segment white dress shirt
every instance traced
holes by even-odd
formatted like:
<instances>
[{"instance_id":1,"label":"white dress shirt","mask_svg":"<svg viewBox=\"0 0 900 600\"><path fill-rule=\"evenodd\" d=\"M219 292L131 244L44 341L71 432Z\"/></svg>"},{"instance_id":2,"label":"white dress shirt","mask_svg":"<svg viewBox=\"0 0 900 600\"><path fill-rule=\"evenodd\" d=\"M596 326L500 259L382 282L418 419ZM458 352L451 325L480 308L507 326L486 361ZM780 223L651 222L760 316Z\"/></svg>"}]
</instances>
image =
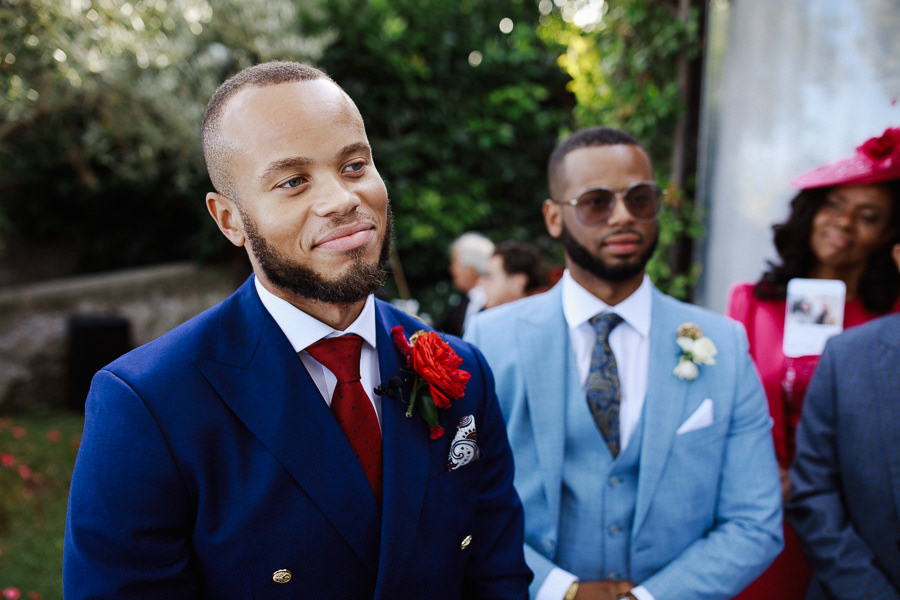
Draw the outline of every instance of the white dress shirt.
<instances>
[{"instance_id":1,"label":"white dress shirt","mask_svg":"<svg viewBox=\"0 0 900 600\"><path fill-rule=\"evenodd\" d=\"M468 302L465 313L462 327L462 331L465 332L465 326L472 320L470 319L484 308L486 301L486 290L480 285L476 285L467 292L467 296Z\"/></svg>"},{"instance_id":2,"label":"white dress shirt","mask_svg":"<svg viewBox=\"0 0 900 600\"><path fill-rule=\"evenodd\" d=\"M381 397L373 392L375 388L381 384L376 339L374 296L370 294L359 317L343 331L338 331L311 316L270 292L259 282L258 278L254 278L256 289L262 303L284 333L307 370L327 405L330 406L337 379L330 370L310 356L305 350L310 345L323 338L332 337L353 333L359 335L364 341L361 352L360 367L361 383L374 408L380 424L381 420Z\"/></svg>"},{"instance_id":3,"label":"white dress shirt","mask_svg":"<svg viewBox=\"0 0 900 600\"><path fill-rule=\"evenodd\" d=\"M645 275L637 290L617 305L611 307L577 283L566 269L561 280L563 312L568 326L580 382L586 394L586 384L590 369L591 355L598 334L588 320L598 313L615 312L624 320L610 332L609 343L616 360L620 383L620 445L623 452L633 435L641 415L646 394L649 370L651 309L652 297L650 279ZM536 595L535 600L561 600L572 583L577 580L576 576L562 569L556 568L550 572ZM645 588L638 586L630 591L639 600L655 600Z\"/></svg>"},{"instance_id":4,"label":"white dress shirt","mask_svg":"<svg viewBox=\"0 0 900 600\"><path fill-rule=\"evenodd\" d=\"M619 304L611 307L579 285L566 270L563 276L562 285L563 312L568 325L580 381L585 391L590 368L591 357L597 334L589 320L598 313L615 312L624 320L611 331L609 338L610 346L616 359L621 391L620 410L620 444L623 452L634 432L641 414L647 387L650 354L649 339L651 312L651 283L646 275L637 290Z\"/></svg>"}]
</instances>

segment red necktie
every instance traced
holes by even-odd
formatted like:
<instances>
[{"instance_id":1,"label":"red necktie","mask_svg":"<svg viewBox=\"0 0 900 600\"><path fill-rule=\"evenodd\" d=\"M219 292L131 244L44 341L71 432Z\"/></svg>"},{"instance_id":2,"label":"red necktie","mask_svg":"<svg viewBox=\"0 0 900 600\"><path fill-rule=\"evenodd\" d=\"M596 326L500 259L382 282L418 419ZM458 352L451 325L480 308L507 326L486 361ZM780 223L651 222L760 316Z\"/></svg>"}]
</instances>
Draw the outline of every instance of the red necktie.
<instances>
[{"instance_id":1,"label":"red necktie","mask_svg":"<svg viewBox=\"0 0 900 600\"><path fill-rule=\"evenodd\" d=\"M306 348L308 353L332 372L337 377L337 384L332 397L331 410L351 445L379 501L382 495L382 465L380 428L374 408L361 383L360 370L360 358L363 339L357 335L351 334L342 336L322 339Z\"/></svg>"}]
</instances>

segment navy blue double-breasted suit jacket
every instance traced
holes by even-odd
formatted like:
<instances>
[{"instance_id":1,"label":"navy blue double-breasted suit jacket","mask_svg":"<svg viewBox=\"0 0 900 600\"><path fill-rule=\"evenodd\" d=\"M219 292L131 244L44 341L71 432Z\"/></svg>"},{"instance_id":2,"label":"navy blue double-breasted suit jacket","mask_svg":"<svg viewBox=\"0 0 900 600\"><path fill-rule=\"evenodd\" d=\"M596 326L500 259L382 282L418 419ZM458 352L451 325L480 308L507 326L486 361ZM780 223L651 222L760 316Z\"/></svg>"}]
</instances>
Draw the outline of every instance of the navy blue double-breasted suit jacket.
<instances>
[{"instance_id":1,"label":"navy blue double-breasted suit jacket","mask_svg":"<svg viewBox=\"0 0 900 600\"><path fill-rule=\"evenodd\" d=\"M64 586L66 599L273 599L526 598L530 577L522 555L522 508L513 487L512 459L490 372L479 351L455 338L448 339L471 376L464 396L440 414L446 436L434 441L421 417L406 418L400 399L382 398L384 489L381 509L350 446L287 339L260 302L251 278L233 296L156 340L129 353L97 372L87 400L85 429L70 492L64 553ZM382 382L400 373L399 357L390 338L390 328L402 324L407 335L425 326L389 305L376 300L377 340ZM481 458L456 470L447 471L448 451L459 417L474 415Z\"/></svg>"}]
</instances>

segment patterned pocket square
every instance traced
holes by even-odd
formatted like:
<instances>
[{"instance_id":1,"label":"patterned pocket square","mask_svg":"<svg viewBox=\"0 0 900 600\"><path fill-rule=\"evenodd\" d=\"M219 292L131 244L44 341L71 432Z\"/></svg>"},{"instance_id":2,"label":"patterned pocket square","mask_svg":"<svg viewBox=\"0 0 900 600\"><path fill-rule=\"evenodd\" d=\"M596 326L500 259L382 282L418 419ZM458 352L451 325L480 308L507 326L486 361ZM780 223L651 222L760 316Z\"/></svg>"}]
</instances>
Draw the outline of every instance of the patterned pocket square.
<instances>
[{"instance_id":1,"label":"patterned pocket square","mask_svg":"<svg viewBox=\"0 0 900 600\"><path fill-rule=\"evenodd\" d=\"M448 457L447 470L450 471L455 470L477 460L481 454L477 442L477 433L475 421L473 415L468 415L459 419L457 423L457 430L451 445Z\"/></svg>"}]
</instances>

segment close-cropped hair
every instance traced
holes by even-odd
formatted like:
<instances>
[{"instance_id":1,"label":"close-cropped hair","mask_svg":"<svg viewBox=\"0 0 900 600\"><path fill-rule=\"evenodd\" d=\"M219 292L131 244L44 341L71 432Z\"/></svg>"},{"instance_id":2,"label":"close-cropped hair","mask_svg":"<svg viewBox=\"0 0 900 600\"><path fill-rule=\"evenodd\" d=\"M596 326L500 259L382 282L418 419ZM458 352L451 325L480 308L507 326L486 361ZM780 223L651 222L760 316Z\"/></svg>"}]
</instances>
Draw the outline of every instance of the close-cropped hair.
<instances>
[{"instance_id":1,"label":"close-cropped hair","mask_svg":"<svg viewBox=\"0 0 900 600\"><path fill-rule=\"evenodd\" d=\"M582 148L615 145L633 145L644 149L638 140L626 132L611 127L595 126L576 131L557 145L550 155L547 165L547 173L551 196L554 192L555 183L558 179L560 166L564 159L570 152Z\"/></svg>"},{"instance_id":2,"label":"close-cropped hair","mask_svg":"<svg viewBox=\"0 0 900 600\"><path fill-rule=\"evenodd\" d=\"M773 225L773 242L780 261L767 261L768 267L754 287L754 295L761 300L785 299L789 279L808 276L815 264L816 259L810 244L813 220L833 187L802 189L791 201L789 217L783 222ZM892 200L890 224L892 234L886 245L871 254L860 282L859 294L864 308L869 312L878 314L888 312L894 304L900 291L900 275L891 255L893 245L900 242L900 179L887 183Z\"/></svg>"},{"instance_id":3,"label":"close-cropped hair","mask_svg":"<svg viewBox=\"0 0 900 600\"><path fill-rule=\"evenodd\" d=\"M291 82L311 81L321 79L334 82L325 72L303 63L278 61L271 61L249 67L235 74L220 85L207 104L202 125L202 142L205 160L210 179L216 191L230 197L234 197L233 185L228 174L227 164L232 149L221 139L220 132L221 119L228 101L239 91L248 86L260 87Z\"/></svg>"}]
</instances>

